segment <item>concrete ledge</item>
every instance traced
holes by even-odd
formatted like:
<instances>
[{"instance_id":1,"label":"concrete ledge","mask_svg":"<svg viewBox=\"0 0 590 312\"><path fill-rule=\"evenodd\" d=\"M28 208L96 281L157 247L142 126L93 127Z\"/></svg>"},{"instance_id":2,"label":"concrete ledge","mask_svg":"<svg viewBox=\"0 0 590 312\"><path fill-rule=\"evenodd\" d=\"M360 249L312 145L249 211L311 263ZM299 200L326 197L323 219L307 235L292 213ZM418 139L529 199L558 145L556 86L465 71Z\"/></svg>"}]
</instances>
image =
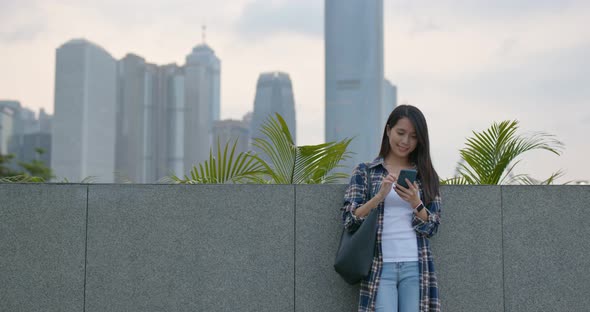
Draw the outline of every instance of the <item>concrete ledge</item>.
<instances>
[{"instance_id":1,"label":"concrete ledge","mask_svg":"<svg viewBox=\"0 0 590 312\"><path fill-rule=\"evenodd\" d=\"M587 311L590 306L590 297L587 293L590 289L589 273L590 269L590 239L590 228L587 217L590 197L590 187L582 186L521 186L519 187L503 187L505 283L506 311Z\"/></svg>"},{"instance_id":2,"label":"concrete ledge","mask_svg":"<svg viewBox=\"0 0 590 312\"><path fill-rule=\"evenodd\" d=\"M80 185L23 184L0 184L0 311L82 311L84 304L84 272L86 225L86 209L87 187Z\"/></svg>"},{"instance_id":3,"label":"concrete ledge","mask_svg":"<svg viewBox=\"0 0 590 312\"><path fill-rule=\"evenodd\" d=\"M296 188L297 217L296 222L296 270L295 274L296 280L296 311L356 311L358 302L358 286L351 286L344 282L334 270L333 265L342 227L340 210L346 185L327 185L322 187L322 191L318 192L317 186L309 185L301 185Z\"/></svg>"},{"instance_id":4,"label":"concrete ledge","mask_svg":"<svg viewBox=\"0 0 590 312\"><path fill-rule=\"evenodd\" d=\"M290 186L228 185L186 186L101 185L89 187L89 228L86 311L289 311L293 309L294 295L294 187Z\"/></svg>"},{"instance_id":5,"label":"concrete ledge","mask_svg":"<svg viewBox=\"0 0 590 312\"><path fill-rule=\"evenodd\" d=\"M459 187L443 186L441 190L442 203L441 222L438 233L430 240L437 271L442 304L445 311L487 311L494 312L503 310L502 237L501 186L467 186Z\"/></svg>"},{"instance_id":6,"label":"concrete ledge","mask_svg":"<svg viewBox=\"0 0 590 312\"><path fill-rule=\"evenodd\" d=\"M359 290L342 281L332 267L341 229L340 212L346 185L123 185L0 184L0 311L356 311ZM590 289L589 271L590 229L585 218L590 195L590 186L442 186L442 223L438 234L431 240L444 311L585 311L590 304L586 289Z\"/></svg>"}]
</instances>

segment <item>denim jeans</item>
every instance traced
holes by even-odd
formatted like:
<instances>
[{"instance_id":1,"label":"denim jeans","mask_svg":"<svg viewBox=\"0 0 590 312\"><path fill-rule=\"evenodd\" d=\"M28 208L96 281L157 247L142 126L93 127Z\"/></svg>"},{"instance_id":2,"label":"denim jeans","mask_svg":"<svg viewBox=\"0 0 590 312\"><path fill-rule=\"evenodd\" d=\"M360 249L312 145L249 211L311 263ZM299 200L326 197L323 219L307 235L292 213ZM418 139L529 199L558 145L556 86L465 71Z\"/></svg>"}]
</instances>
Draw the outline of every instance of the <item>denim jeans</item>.
<instances>
[{"instance_id":1,"label":"denim jeans","mask_svg":"<svg viewBox=\"0 0 590 312\"><path fill-rule=\"evenodd\" d=\"M417 260L412 262L387 262L383 263L382 271L377 293L376 302L376 312L419 312L419 298L420 294L419 285L419 269Z\"/></svg>"}]
</instances>

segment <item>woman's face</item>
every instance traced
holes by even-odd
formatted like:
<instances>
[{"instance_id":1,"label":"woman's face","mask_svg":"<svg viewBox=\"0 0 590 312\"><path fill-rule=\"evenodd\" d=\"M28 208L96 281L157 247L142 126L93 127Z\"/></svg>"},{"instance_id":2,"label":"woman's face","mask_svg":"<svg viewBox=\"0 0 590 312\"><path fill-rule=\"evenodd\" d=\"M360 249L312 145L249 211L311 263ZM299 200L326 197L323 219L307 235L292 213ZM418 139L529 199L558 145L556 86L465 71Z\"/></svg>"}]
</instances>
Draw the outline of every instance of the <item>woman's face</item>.
<instances>
[{"instance_id":1,"label":"woman's face","mask_svg":"<svg viewBox=\"0 0 590 312\"><path fill-rule=\"evenodd\" d=\"M396 157L406 158L415 150L418 141L415 129L411 121L407 117L403 117L398 120L394 127L389 129L388 133L390 148L390 153L393 153Z\"/></svg>"}]
</instances>

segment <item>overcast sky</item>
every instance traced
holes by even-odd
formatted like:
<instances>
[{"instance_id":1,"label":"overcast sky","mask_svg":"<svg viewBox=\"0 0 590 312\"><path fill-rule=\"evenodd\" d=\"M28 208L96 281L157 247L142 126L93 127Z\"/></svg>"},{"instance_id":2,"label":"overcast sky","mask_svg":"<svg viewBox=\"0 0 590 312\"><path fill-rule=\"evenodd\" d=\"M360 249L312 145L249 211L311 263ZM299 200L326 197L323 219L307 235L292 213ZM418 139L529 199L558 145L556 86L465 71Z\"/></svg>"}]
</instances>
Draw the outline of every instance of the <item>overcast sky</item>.
<instances>
[{"instance_id":1,"label":"overcast sky","mask_svg":"<svg viewBox=\"0 0 590 312\"><path fill-rule=\"evenodd\" d=\"M556 135L566 146L560 157L545 152L525 154L517 170L543 179L558 169L566 170L566 176L559 181L590 180L590 139L590 1L525 0L459 1L384 0L385 76L398 87L398 102L418 106L426 115L430 130L433 160L441 177L450 177L453 173L466 137L489 126L494 121L518 119L523 132L545 131ZM238 119L253 108L256 79L261 72L278 70L290 73L295 95L298 144L316 144L324 141L324 80L323 1L319 0L170 0L166 1L130 0L75 1L71 0L0 0L0 99L14 99L35 110L42 108L53 114L55 48L71 39L83 37L101 46L118 59L131 52L142 56L149 62L159 64L176 63L182 66L185 57L194 46L202 42L201 25L207 25L206 40L221 60L221 117Z\"/></svg>"}]
</instances>

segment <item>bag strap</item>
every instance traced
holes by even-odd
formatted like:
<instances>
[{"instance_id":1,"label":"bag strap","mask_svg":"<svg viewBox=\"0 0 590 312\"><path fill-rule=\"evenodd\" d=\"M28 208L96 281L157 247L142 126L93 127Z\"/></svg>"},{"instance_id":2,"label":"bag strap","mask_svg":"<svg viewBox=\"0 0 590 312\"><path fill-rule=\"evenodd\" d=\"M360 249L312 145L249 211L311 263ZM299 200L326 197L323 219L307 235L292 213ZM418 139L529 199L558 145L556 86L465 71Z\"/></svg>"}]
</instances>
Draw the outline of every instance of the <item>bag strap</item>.
<instances>
[{"instance_id":1,"label":"bag strap","mask_svg":"<svg viewBox=\"0 0 590 312\"><path fill-rule=\"evenodd\" d=\"M368 190L368 197L367 201L368 201L373 198L372 197L373 190L372 187L372 176L370 172L370 169L367 162L366 165L366 175L365 173L366 182Z\"/></svg>"}]
</instances>

